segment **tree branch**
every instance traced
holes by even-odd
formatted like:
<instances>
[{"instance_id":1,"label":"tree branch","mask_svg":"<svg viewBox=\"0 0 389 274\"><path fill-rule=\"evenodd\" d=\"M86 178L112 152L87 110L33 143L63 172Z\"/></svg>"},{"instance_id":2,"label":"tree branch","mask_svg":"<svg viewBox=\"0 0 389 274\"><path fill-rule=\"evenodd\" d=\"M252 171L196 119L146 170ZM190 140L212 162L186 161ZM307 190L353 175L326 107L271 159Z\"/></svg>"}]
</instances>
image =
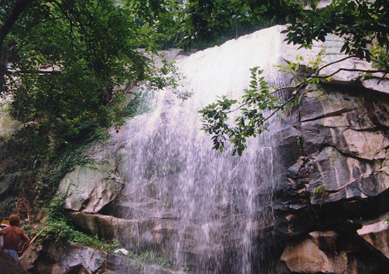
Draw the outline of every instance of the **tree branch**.
<instances>
[{"instance_id":1,"label":"tree branch","mask_svg":"<svg viewBox=\"0 0 389 274\"><path fill-rule=\"evenodd\" d=\"M307 86L307 83L303 82L305 83L301 83L294 94L286 101L281 105L276 108L272 113L263 120L263 123L270 119L271 117L275 115L275 113L276 113L281 110L289 103L294 99L296 95L299 91Z\"/></svg>"},{"instance_id":2,"label":"tree branch","mask_svg":"<svg viewBox=\"0 0 389 274\"><path fill-rule=\"evenodd\" d=\"M9 17L5 21L3 25L0 29L0 94L6 89L5 84L6 86L6 81L4 77L7 72L7 66L8 60L10 56L10 47L14 46L12 41L10 41L8 49L4 47L4 41L6 37L10 31L17 21L20 15L33 0L16 0L15 5Z\"/></svg>"},{"instance_id":3,"label":"tree branch","mask_svg":"<svg viewBox=\"0 0 389 274\"><path fill-rule=\"evenodd\" d=\"M29 4L33 2L35 0L17 0L13 9L10 15L3 25L0 30L0 45L2 48L4 41L4 40L7 35L18 19L21 13L25 10L28 5Z\"/></svg>"},{"instance_id":4,"label":"tree branch","mask_svg":"<svg viewBox=\"0 0 389 274\"><path fill-rule=\"evenodd\" d=\"M39 74L43 75L48 74L48 75L59 74L62 72L60 71L47 71L41 70L35 71L31 71L25 70L27 71L15 71L11 74L18 75L24 75L28 74L31 75L36 74L40 75Z\"/></svg>"},{"instance_id":5,"label":"tree branch","mask_svg":"<svg viewBox=\"0 0 389 274\"><path fill-rule=\"evenodd\" d=\"M336 61L331 62L323 66L318 69L313 77L314 77L318 76L319 72L323 69L334 64L339 63L351 58L358 58L358 57L354 55L350 55L350 56L345 57Z\"/></svg>"},{"instance_id":6,"label":"tree branch","mask_svg":"<svg viewBox=\"0 0 389 274\"><path fill-rule=\"evenodd\" d=\"M386 74L389 72L385 70L375 70L355 69L343 68L339 68L339 69L332 73L328 75L320 76L315 76L312 78L326 78L331 77L340 72L341 71L359 72L370 73L382 73Z\"/></svg>"}]
</instances>

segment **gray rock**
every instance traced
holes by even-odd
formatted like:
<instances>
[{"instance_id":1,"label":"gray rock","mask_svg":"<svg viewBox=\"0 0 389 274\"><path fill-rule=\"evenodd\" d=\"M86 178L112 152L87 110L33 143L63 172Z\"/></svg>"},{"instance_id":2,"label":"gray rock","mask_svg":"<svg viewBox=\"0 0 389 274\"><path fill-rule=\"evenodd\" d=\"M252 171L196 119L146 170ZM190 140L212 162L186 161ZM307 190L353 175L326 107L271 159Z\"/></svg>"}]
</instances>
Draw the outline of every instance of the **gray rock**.
<instances>
[{"instance_id":1,"label":"gray rock","mask_svg":"<svg viewBox=\"0 0 389 274\"><path fill-rule=\"evenodd\" d=\"M380 252L389 259L389 244L388 246L389 238L389 224L386 219L386 215L385 215L373 221L363 222L362 227L357 231L359 235L379 252Z\"/></svg>"},{"instance_id":2,"label":"gray rock","mask_svg":"<svg viewBox=\"0 0 389 274\"><path fill-rule=\"evenodd\" d=\"M66 195L65 207L75 211L94 212L98 212L105 206L111 202L116 198L122 187L121 179L114 172L114 167L109 164L97 164L97 167L78 167L71 173L67 174L61 182L58 191L59 195Z\"/></svg>"},{"instance_id":3,"label":"gray rock","mask_svg":"<svg viewBox=\"0 0 389 274\"><path fill-rule=\"evenodd\" d=\"M129 274L186 274L183 272L159 267L155 265L149 265L132 260L124 256L120 256L109 254L105 252L77 244L69 242L62 246L59 246L52 243L48 243L27 249L21 260L23 267L30 270L31 273L38 274L69 274L74 273L97 274L120 274L124 273ZM26 272L20 272L21 274Z\"/></svg>"},{"instance_id":4,"label":"gray rock","mask_svg":"<svg viewBox=\"0 0 389 274\"><path fill-rule=\"evenodd\" d=\"M9 261L9 258L5 258L6 254L3 254L3 252L1 252L0 257L0 273L5 274L29 274L31 273L27 271L13 263Z\"/></svg>"}]
</instances>

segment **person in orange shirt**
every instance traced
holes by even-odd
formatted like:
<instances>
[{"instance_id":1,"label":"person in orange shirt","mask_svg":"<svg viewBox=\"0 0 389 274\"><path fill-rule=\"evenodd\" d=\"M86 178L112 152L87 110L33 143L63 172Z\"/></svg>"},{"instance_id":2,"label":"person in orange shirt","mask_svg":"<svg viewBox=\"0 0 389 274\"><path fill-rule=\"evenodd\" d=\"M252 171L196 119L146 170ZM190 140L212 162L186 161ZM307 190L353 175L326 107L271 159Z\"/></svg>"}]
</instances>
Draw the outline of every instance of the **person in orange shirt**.
<instances>
[{"instance_id":1,"label":"person in orange shirt","mask_svg":"<svg viewBox=\"0 0 389 274\"><path fill-rule=\"evenodd\" d=\"M3 236L3 245L2 250L9 255L10 255L15 262L18 263L18 255L22 255L28 247L31 240L28 236L24 231L24 230L19 227L20 221L18 215L10 215L9 222L10 226L1 230L0 231L0 236ZM19 245L22 240L26 241L25 242L22 250L18 252Z\"/></svg>"}]
</instances>

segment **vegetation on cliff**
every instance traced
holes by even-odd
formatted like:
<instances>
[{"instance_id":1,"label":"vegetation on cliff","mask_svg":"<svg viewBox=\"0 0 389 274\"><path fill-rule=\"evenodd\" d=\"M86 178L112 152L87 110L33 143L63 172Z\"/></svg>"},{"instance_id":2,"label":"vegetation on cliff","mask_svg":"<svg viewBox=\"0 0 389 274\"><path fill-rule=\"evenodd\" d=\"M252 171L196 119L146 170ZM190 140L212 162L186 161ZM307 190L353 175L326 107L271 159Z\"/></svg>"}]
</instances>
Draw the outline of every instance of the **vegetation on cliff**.
<instances>
[{"instance_id":1,"label":"vegetation on cliff","mask_svg":"<svg viewBox=\"0 0 389 274\"><path fill-rule=\"evenodd\" d=\"M310 47L315 40L324 41L330 32L345 39L342 49L344 53L374 62L377 71L388 72L389 25L385 23L389 15L389 2L384 0L369 1L361 0L352 1L338 0L323 8L319 8L316 1L292 1L288 0L266 1L220 0L216 1L194 0L186 1L162 0L128 1L98 0L89 1L71 0L17 0L13 1L0 1L0 94L12 96L10 114L23 125L15 135L0 144L0 181L9 186L5 192L1 194L2 202L0 206L1 217L5 218L12 212L18 211L26 218L32 218L53 195L61 178L76 165L88 162L82 152L92 141L105 139L106 129L113 126L120 127L128 110L125 94L131 87L141 82L159 88L171 84L168 77L175 69L166 62L161 69L156 66L152 57L158 55L157 50L173 46L202 48L265 26L287 22L286 36L288 42ZM215 124L208 124L209 132L215 136L224 134L237 142L236 153L241 154L244 148L245 138L260 133L256 130L266 123L267 119L259 114L262 109L283 109L271 92L271 87L261 78L260 69L253 69L251 86L242 100L244 114L238 122L242 127L238 130L231 128L225 123L218 123L220 118L226 119L228 112L235 100L222 99L203 111L203 116L217 119ZM296 90L322 76L318 74L294 86ZM223 138L215 137L215 149L224 149ZM299 68L297 62L282 68L292 73ZM292 99L298 99L295 92Z\"/></svg>"},{"instance_id":2,"label":"vegetation on cliff","mask_svg":"<svg viewBox=\"0 0 389 274\"><path fill-rule=\"evenodd\" d=\"M8 98L12 98L7 108L13 119L20 121L22 125L14 136L2 140L0 158L2 162L1 169L2 192L1 217L6 218L10 212L17 211L25 218L33 217L46 202L52 197L61 178L75 166L89 161L81 153L91 142L104 139L106 135L106 129L112 126L117 127L124 123L124 118L133 115L134 104L139 101L135 99L129 105L125 97L126 93L133 86L141 82L152 88L161 88L172 83L172 78L167 74L174 74L173 67L165 61L158 68L155 63L156 49L163 47L174 33L170 10L174 5L165 6L168 2L161 2L157 5L152 1L143 6L139 1L125 1L121 3L112 0L92 1L67 1L18 0L16 1L0 1L0 95ZM164 31L169 27L170 31Z\"/></svg>"}]
</instances>

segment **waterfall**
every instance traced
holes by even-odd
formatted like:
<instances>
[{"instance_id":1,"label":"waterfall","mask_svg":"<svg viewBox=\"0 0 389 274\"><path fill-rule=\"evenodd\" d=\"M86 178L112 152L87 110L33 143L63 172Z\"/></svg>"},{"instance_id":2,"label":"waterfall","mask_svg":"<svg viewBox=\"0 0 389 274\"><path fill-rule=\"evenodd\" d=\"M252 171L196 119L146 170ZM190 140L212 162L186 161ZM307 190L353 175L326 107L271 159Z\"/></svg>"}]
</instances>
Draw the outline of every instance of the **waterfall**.
<instances>
[{"instance_id":1,"label":"waterfall","mask_svg":"<svg viewBox=\"0 0 389 274\"><path fill-rule=\"evenodd\" d=\"M219 47L214 47L186 56L177 56L177 66L185 78L182 83L185 90L193 92L193 96L184 102L171 92L162 91L155 95L154 110L128 121L118 133L114 133L115 149L119 174L125 183L123 191L115 205L115 216L122 218L152 222L152 229L140 226L134 234L133 246L140 249L148 246L169 257L171 261L178 265L185 265L193 268L195 273L233 273L242 274L265 273L263 263L268 252L261 233L273 222L272 199L272 190L280 175L279 154L274 150L273 140L269 134L264 134L249 141L248 147L242 157L231 156L229 151L222 153L212 150L211 136L201 131L201 118L198 111L221 95L225 95L229 98L239 98L245 88L249 88L250 76L250 68L258 66L265 70L265 78L272 84L279 84L282 79L273 66L279 61L281 38L279 27L272 27L225 43ZM143 242L135 242L141 233Z\"/></svg>"}]
</instances>

